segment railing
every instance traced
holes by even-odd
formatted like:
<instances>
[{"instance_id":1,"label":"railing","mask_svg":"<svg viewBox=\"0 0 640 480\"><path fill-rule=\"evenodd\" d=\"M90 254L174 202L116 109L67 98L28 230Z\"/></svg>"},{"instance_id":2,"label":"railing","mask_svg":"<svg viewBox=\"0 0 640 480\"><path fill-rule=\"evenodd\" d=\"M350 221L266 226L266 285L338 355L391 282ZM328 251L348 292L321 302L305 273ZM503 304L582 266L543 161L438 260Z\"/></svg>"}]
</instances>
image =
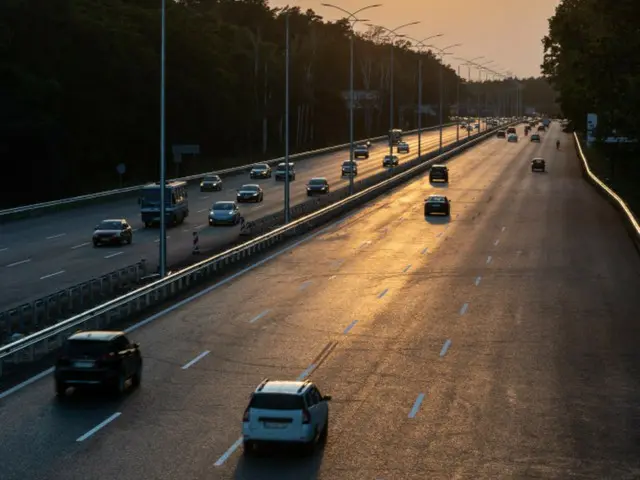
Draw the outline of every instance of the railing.
<instances>
[{"instance_id":1,"label":"railing","mask_svg":"<svg viewBox=\"0 0 640 480\"><path fill-rule=\"evenodd\" d=\"M458 143L445 147L445 152L439 155L432 153L405 163L398 167L382 172L387 178L372 186L367 186L362 190L337 202L321 208L316 212L302 217L284 226L279 227L226 251L122 296L0 348L0 377L8 365L15 365L36 360L59 348L72 331L80 329L95 329L106 328L113 323L140 314L147 309L160 304L226 271L231 267L252 257L291 237L303 234L377 197L384 192L429 169L431 165L445 161L495 134L493 128L484 133L461 139ZM371 177L361 182L372 182Z\"/></svg>"},{"instance_id":2,"label":"railing","mask_svg":"<svg viewBox=\"0 0 640 480\"><path fill-rule=\"evenodd\" d=\"M100 192L35 204L0 210L0 224L23 218L37 216L45 214L52 210L58 210L72 208L82 204L114 199L111 197L127 196L140 191L144 185L138 185L129 187ZM276 164L284 161L284 157L261 162L256 162L218 171L202 173L169 180L170 181L199 182L204 175L215 174L222 176L229 176L246 173L247 169L258 163ZM341 150L351 145L347 143L319 149L290 155L289 159L295 161ZM367 140L374 142L387 140L388 136L379 136ZM438 130L439 126L421 129L424 132ZM418 132L417 128L403 133L408 134L414 134ZM443 129L457 124L455 123L443 124ZM360 143L368 139L357 141Z\"/></svg>"},{"instance_id":3,"label":"railing","mask_svg":"<svg viewBox=\"0 0 640 480\"><path fill-rule=\"evenodd\" d=\"M640 253L640 223L633 212L622 198L614 191L597 177L590 168L586 157L584 154L580 140L575 132L573 135L577 153L582 165L584 174L587 180L617 209L621 212L625 221L630 236L634 242L636 248Z\"/></svg>"}]
</instances>

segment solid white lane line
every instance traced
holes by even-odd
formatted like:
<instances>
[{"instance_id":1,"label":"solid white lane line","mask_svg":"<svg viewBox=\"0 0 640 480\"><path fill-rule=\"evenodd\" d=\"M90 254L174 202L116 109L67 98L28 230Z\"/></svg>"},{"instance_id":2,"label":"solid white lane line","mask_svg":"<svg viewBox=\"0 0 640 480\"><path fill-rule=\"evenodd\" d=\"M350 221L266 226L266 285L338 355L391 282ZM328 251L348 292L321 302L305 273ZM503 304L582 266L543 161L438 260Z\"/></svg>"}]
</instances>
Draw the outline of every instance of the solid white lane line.
<instances>
[{"instance_id":1,"label":"solid white lane line","mask_svg":"<svg viewBox=\"0 0 640 480\"><path fill-rule=\"evenodd\" d=\"M47 241L48 240L59 238L66 235L66 233L63 233L59 234L46 237Z\"/></svg>"},{"instance_id":2,"label":"solid white lane line","mask_svg":"<svg viewBox=\"0 0 640 480\"><path fill-rule=\"evenodd\" d=\"M443 357L447 352L452 343L450 339L447 339L444 344L440 352L440 357Z\"/></svg>"},{"instance_id":3,"label":"solid white lane line","mask_svg":"<svg viewBox=\"0 0 640 480\"><path fill-rule=\"evenodd\" d=\"M478 286L480 284L481 280L482 277L480 276L478 276L475 281L475 286Z\"/></svg>"},{"instance_id":4,"label":"solid white lane line","mask_svg":"<svg viewBox=\"0 0 640 480\"><path fill-rule=\"evenodd\" d=\"M486 261L486 265L487 264L491 263L492 259L492 256L488 256Z\"/></svg>"},{"instance_id":5,"label":"solid white lane line","mask_svg":"<svg viewBox=\"0 0 640 480\"><path fill-rule=\"evenodd\" d=\"M464 315L467 312L469 304L468 303L464 303L460 311L460 315Z\"/></svg>"},{"instance_id":6,"label":"solid white lane line","mask_svg":"<svg viewBox=\"0 0 640 480\"><path fill-rule=\"evenodd\" d=\"M241 445L243 440L241 436L213 465L216 467L219 467L223 465L226 461Z\"/></svg>"},{"instance_id":7,"label":"solid white lane line","mask_svg":"<svg viewBox=\"0 0 640 480\"><path fill-rule=\"evenodd\" d=\"M190 361L181 367L183 371L187 369L199 361L210 353L210 351L206 350L200 354Z\"/></svg>"},{"instance_id":8,"label":"solid white lane line","mask_svg":"<svg viewBox=\"0 0 640 480\"><path fill-rule=\"evenodd\" d=\"M357 324L358 320L354 320L349 326L347 326L343 332L345 335Z\"/></svg>"},{"instance_id":9,"label":"solid white lane line","mask_svg":"<svg viewBox=\"0 0 640 480\"><path fill-rule=\"evenodd\" d=\"M122 252L117 252L106 256L103 258L108 259L121 255L125 252L120 251Z\"/></svg>"},{"instance_id":10,"label":"solid white lane line","mask_svg":"<svg viewBox=\"0 0 640 480\"><path fill-rule=\"evenodd\" d=\"M24 260L12 263L6 266L8 268L14 267L19 265L31 262L31 259L27 259L25 260Z\"/></svg>"},{"instance_id":11,"label":"solid white lane line","mask_svg":"<svg viewBox=\"0 0 640 480\"><path fill-rule=\"evenodd\" d=\"M65 270L60 270L60 271L50 274L40 277L40 280L48 279L49 278L65 273Z\"/></svg>"},{"instance_id":12,"label":"solid white lane line","mask_svg":"<svg viewBox=\"0 0 640 480\"><path fill-rule=\"evenodd\" d=\"M272 310L269 309L265 310L250 320L249 323L254 323L258 320L262 318L268 314L268 313Z\"/></svg>"},{"instance_id":13,"label":"solid white lane line","mask_svg":"<svg viewBox=\"0 0 640 480\"><path fill-rule=\"evenodd\" d=\"M82 247L87 246L91 244L91 242L87 242L71 247L71 249L77 249Z\"/></svg>"},{"instance_id":14,"label":"solid white lane line","mask_svg":"<svg viewBox=\"0 0 640 480\"><path fill-rule=\"evenodd\" d=\"M410 264L408 265L404 268L403 273L405 273L410 269L412 265Z\"/></svg>"},{"instance_id":15,"label":"solid white lane line","mask_svg":"<svg viewBox=\"0 0 640 480\"><path fill-rule=\"evenodd\" d=\"M498 245L500 241L498 238L494 243L494 246L498 246Z\"/></svg>"},{"instance_id":16,"label":"solid white lane line","mask_svg":"<svg viewBox=\"0 0 640 480\"><path fill-rule=\"evenodd\" d=\"M77 439L76 442L82 442L90 437L110 423L116 419L121 415L121 412L116 412L105 420L89 431Z\"/></svg>"},{"instance_id":17,"label":"solid white lane line","mask_svg":"<svg viewBox=\"0 0 640 480\"><path fill-rule=\"evenodd\" d=\"M387 289L384 289L378 296L379 299L385 296L388 291L388 287Z\"/></svg>"},{"instance_id":18,"label":"solid white lane line","mask_svg":"<svg viewBox=\"0 0 640 480\"><path fill-rule=\"evenodd\" d=\"M306 289L313 281L309 280L304 282L300 285L300 286L299 290L301 291Z\"/></svg>"},{"instance_id":19,"label":"solid white lane line","mask_svg":"<svg viewBox=\"0 0 640 480\"><path fill-rule=\"evenodd\" d=\"M423 401L425 397L425 393L420 393L415 401L411 410L409 413L408 418L415 418Z\"/></svg>"}]
</instances>

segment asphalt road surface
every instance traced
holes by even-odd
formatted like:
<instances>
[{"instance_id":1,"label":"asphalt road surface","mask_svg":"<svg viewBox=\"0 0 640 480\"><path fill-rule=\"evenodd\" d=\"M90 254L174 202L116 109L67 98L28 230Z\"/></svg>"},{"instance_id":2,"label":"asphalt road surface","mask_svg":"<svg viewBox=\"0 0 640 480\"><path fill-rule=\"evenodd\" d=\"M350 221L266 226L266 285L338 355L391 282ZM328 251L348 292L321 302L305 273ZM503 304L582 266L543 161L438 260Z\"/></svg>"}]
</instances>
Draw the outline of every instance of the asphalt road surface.
<instances>
[{"instance_id":1,"label":"asphalt road surface","mask_svg":"<svg viewBox=\"0 0 640 480\"><path fill-rule=\"evenodd\" d=\"M583 180L571 141L555 124L541 145L492 139L451 161L451 184L435 188L423 177L395 191L262 266L133 332L129 337L141 343L146 360L142 387L118 401L83 394L58 404L50 376L0 400L2 480L277 479L387 479L632 479L640 476L638 337L640 261L617 213ZM263 378L294 379L308 371L324 392L332 395L328 445L308 458L277 452L248 460L237 447L242 414L250 393ZM451 219L424 219L421 200L432 192L446 193L453 201ZM548 160L547 174L532 174L528 160L540 154ZM555 151L555 138L562 138L562 151Z\"/></svg>"},{"instance_id":2,"label":"asphalt road surface","mask_svg":"<svg viewBox=\"0 0 640 480\"><path fill-rule=\"evenodd\" d=\"M135 263L145 258L153 271L157 267L159 228L145 229L140 219L139 208L136 199L122 199L111 203L95 205L4 225L0 232L0 284L3 288L0 304L0 310L14 307ZM223 179L223 191L200 193L198 186L192 186L189 191L190 215L184 224L167 230L167 247L168 263L180 262L191 255L194 229L199 231L200 250L216 248L237 238L241 227L208 227L207 222L208 212L214 202L221 200L235 200L237 189L248 183L260 183L265 191L264 201L259 204L241 204L241 210L247 222L283 210L284 182L276 182L274 178L261 181L249 180L248 174ZM307 200L305 184L313 176L323 176L328 179L333 191L348 184L348 177L341 178L341 165L345 158L345 150L296 162L297 180L291 183L291 206ZM105 218L126 218L136 230L132 245L93 248L91 242L92 228ZM369 160L360 159L358 180L382 171L382 159L389 149L382 142L373 146ZM422 152L438 149L439 131L428 131L422 135ZM401 162L417 157L417 134L406 137L412 153L399 155ZM456 140L456 127L449 127L443 131L443 144L449 144ZM461 130L460 135L466 135L466 131Z\"/></svg>"}]
</instances>

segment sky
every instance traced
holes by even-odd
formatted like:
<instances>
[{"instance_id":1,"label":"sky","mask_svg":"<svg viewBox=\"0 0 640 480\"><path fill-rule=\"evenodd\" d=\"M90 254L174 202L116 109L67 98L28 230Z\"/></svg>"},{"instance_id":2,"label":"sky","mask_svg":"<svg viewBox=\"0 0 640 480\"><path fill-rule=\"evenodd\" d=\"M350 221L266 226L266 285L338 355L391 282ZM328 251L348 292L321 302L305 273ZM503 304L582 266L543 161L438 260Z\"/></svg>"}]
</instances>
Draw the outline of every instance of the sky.
<instances>
[{"instance_id":1,"label":"sky","mask_svg":"<svg viewBox=\"0 0 640 480\"><path fill-rule=\"evenodd\" d=\"M398 32L421 40L432 35L443 34L443 36L429 41L440 48L453 44L462 43L460 47L450 50L453 54L446 57L446 63L456 67L461 63L452 57L472 59L481 56L486 57L477 62L494 61L489 67L495 65L512 72L518 77L539 77L543 54L541 40L548 31L548 19L553 15L560 0L396 0L390 1L378 0L270 0L270 5L276 7L288 5L299 6L302 10L311 9L326 20L333 21L345 16L338 11L324 6L320 3L333 3L350 12L378 2L383 5L359 14L372 23L393 29L400 25L414 21L421 21L418 25L408 27ZM472 79L476 81L478 73L472 71ZM465 67L460 73L466 77L467 72ZM356 29L366 29L366 25L361 27Z\"/></svg>"}]
</instances>

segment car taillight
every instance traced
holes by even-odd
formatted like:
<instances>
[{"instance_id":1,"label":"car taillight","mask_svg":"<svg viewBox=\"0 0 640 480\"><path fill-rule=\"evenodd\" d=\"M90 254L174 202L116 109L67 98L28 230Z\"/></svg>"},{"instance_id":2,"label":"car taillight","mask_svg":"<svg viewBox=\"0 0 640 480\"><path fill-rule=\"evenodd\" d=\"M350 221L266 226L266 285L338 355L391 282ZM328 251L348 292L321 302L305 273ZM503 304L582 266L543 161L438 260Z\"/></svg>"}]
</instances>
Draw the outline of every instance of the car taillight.
<instances>
[{"instance_id":1,"label":"car taillight","mask_svg":"<svg viewBox=\"0 0 640 480\"><path fill-rule=\"evenodd\" d=\"M250 409L248 408L244 411L243 418L243 422L249 422L250 420Z\"/></svg>"},{"instance_id":2,"label":"car taillight","mask_svg":"<svg viewBox=\"0 0 640 480\"><path fill-rule=\"evenodd\" d=\"M311 420L311 418L310 414L308 410L303 410L302 413L303 420L302 423L305 424L309 424Z\"/></svg>"}]
</instances>

